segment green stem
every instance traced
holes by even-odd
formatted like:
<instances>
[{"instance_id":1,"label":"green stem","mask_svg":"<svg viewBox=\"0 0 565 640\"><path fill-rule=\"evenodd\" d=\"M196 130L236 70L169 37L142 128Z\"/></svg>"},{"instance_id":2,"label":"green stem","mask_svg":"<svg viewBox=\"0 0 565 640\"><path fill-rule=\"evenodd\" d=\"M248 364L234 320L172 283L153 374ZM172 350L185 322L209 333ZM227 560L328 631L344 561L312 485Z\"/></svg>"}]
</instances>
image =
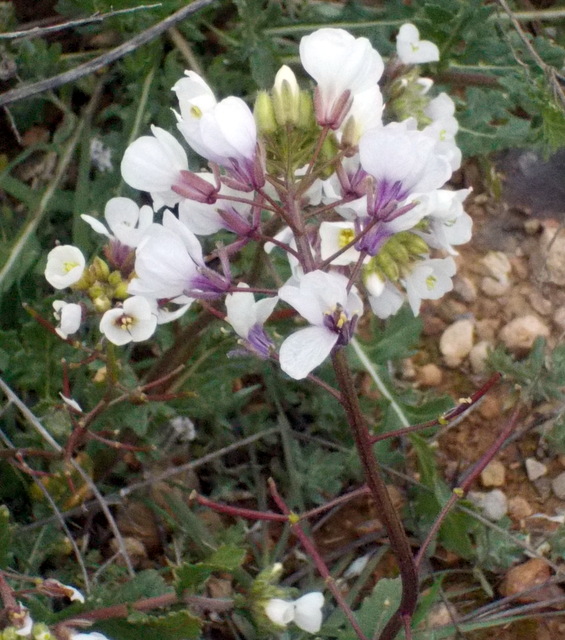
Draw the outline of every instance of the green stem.
<instances>
[{"instance_id":1,"label":"green stem","mask_svg":"<svg viewBox=\"0 0 565 640\"><path fill-rule=\"evenodd\" d=\"M398 609L393 615L383 630L379 640L393 640L407 620L411 619L417 604L418 594L418 576L409 542L401 522L391 500L377 462L373 454L371 439L362 414L350 370L344 350L338 350L332 357L333 366L342 396L342 402L355 442L357 450L364 472L366 483L376 504L380 518L387 531L391 547L395 553L399 567L402 583L402 598Z\"/></svg>"}]
</instances>

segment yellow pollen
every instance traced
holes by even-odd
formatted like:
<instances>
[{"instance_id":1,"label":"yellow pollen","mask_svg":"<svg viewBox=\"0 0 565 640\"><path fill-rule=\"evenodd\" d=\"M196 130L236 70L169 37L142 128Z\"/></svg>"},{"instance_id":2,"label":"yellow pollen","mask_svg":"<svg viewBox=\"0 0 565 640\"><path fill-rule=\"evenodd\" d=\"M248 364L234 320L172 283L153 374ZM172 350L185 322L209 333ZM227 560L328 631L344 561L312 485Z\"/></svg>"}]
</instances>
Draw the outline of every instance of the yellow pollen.
<instances>
[{"instance_id":1,"label":"yellow pollen","mask_svg":"<svg viewBox=\"0 0 565 640\"><path fill-rule=\"evenodd\" d=\"M339 313L339 318L336 323L337 328L340 329L346 324L347 320L347 316L343 311Z\"/></svg>"},{"instance_id":2,"label":"yellow pollen","mask_svg":"<svg viewBox=\"0 0 565 640\"><path fill-rule=\"evenodd\" d=\"M338 243L339 247L342 248L348 244L354 239L355 235L353 230L349 229L343 229L339 232Z\"/></svg>"},{"instance_id":3,"label":"yellow pollen","mask_svg":"<svg viewBox=\"0 0 565 640\"><path fill-rule=\"evenodd\" d=\"M135 318L125 314L118 318L116 322L116 326L121 329L127 331L135 324Z\"/></svg>"},{"instance_id":4,"label":"yellow pollen","mask_svg":"<svg viewBox=\"0 0 565 640\"><path fill-rule=\"evenodd\" d=\"M67 262L63 263L64 272L67 273L71 271L71 270L78 266L78 263L71 262Z\"/></svg>"},{"instance_id":5,"label":"yellow pollen","mask_svg":"<svg viewBox=\"0 0 565 640\"><path fill-rule=\"evenodd\" d=\"M190 109L190 112L193 118L199 119L201 118L203 114L202 110L198 107L194 105L192 105Z\"/></svg>"},{"instance_id":6,"label":"yellow pollen","mask_svg":"<svg viewBox=\"0 0 565 640\"><path fill-rule=\"evenodd\" d=\"M439 137L440 141L444 141L446 139L447 135L447 131L444 129L443 128L440 132Z\"/></svg>"},{"instance_id":7,"label":"yellow pollen","mask_svg":"<svg viewBox=\"0 0 565 640\"><path fill-rule=\"evenodd\" d=\"M427 289L431 291L435 288L437 282L437 278L435 276L431 275L426 278L426 285Z\"/></svg>"}]
</instances>

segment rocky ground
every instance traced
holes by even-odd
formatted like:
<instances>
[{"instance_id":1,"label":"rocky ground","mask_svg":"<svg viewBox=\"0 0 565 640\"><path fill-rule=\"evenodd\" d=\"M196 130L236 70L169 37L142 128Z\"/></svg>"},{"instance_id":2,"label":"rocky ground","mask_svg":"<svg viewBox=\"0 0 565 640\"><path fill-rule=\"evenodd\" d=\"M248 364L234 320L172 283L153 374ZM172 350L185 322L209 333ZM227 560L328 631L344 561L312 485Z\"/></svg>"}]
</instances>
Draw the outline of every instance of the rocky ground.
<instances>
[{"instance_id":1,"label":"rocky ground","mask_svg":"<svg viewBox=\"0 0 565 640\"><path fill-rule=\"evenodd\" d=\"M478 387L488 374L486 359L489 350L502 345L518 359L527 356L537 336L544 336L550 349L563 342L565 331L565 229L561 226L565 216L565 197L562 193L561 170L565 155L560 154L546 164L532 152L513 152L497 164L495 184L502 184L502 198L494 197L475 164L469 163L460 176L461 186L474 186L466 207L475 222L472 242L460 249L457 279L453 291L438 303L430 303L423 314L425 334L436 347L425 349L405 364L404 375L422 388L437 388L459 397ZM514 531L527 533L530 544L543 554L548 554L547 539L565 521L565 456L551 449L544 436L563 407L560 403L548 401L533 407L531 415L525 417L517 427L516 436L484 471L471 497L491 520L496 521L507 515L511 518ZM439 454L448 480L457 478L462 471L479 458L494 440L502 427L504 415L516 400L517 390L502 384L487 396L473 413L439 438ZM495 587L499 596L510 596L529 587L551 580L557 568L538 558L519 564L500 577ZM497 637L506 640L524 638L543 640L565 638L565 623L541 619L527 624L511 625ZM520 598L521 603L564 596L563 589L552 583L533 596ZM493 637L491 632L477 637Z\"/></svg>"}]
</instances>

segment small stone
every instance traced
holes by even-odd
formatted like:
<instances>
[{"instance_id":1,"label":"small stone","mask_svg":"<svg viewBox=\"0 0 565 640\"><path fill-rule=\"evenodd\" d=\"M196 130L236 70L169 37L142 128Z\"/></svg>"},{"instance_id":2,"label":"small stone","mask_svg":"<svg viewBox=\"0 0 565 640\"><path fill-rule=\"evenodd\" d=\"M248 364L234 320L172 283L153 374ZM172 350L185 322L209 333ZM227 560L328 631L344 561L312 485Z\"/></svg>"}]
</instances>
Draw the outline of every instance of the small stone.
<instances>
[{"instance_id":1,"label":"small stone","mask_svg":"<svg viewBox=\"0 0 565 640\"><path fill-rule=\"evenodd\" d=\"M559 464L563 467L565 467L565 455L563 454L558 456L558 460Z\"/></svg>"},{"instance_id":2,"label":"small stone","mask_svg":"<svg viewBox=\"0 0 565 640\"><path fill-rule=\"evenodd\" d=\"M429 388L438 387L442 383L443 373L441 369L436 365L432 363L428 363L420 368L417 375L417 379L421 387Z\"/></svg>"},{"instance_id":3,"label":"small stone","mask_svg":"<svg viewBox=\"0 0 565 640\"><path fill-rule=\"evenodd\" d=\"M500 251L490 251L479 261L488 275L496 280L501 281L507 280L512 270L512 266L510 261L506 254Z\"/></svg>"},{"instance_id":4,"label":"small stone","mask_svg":"<svg viewBox=\"0 0 565 640\"><path fill-rule=\"evenodd\" d=\"M505 467L499 460L492 460L480 474L481 482L484 487L502 487L505 483Z\"/></svg>"},{"instance_id":5,"label":"small stone","mask_svg":"<svg viewBox=\"0 0 565 640\"><path fill-rule=\"evenodd\" d=\"M503 295L509 291L511 286L511 282L507 279L503 281L497 280L488 276L481 279L480 287L481 291L486 295L493 298L497 298Z\"/></svg>"},{"instance_id":6,"label":"small stone","mask_svg":"<svg viewBox=\"0 0 565 640\"><path fill-rule=\"evenodd\" d=\"M447 366L454 368L460 365L463 360L469 353L473 346L474 321L470 319L461 319L448 326L440 338L440 350Z\"/></svg>"},{"instance_id":7,"label":"small stone","mask_svg":"<svg viewBox=\"0 0 565 640\"><path fill-rule=\"evenodd\" d=\"M552 488L555 495L560 499L565 500L565 472L563 472L552 480Z\"/></svg>"},{"instance_id":8,"label":"small stone","mask_svg":"<svg viewBox=\"0 0 565 640\"><path fill-rule=\"evenodd\" d=\"M538 479L547 474L548 469L546 465L540 462L534 458L527 458L525 461L525 465L528 478L532 482Z\"/></svg>"},{"instance_id":9,"label":"small stone","mask_svg":"<svg viewBox=\"0 0 565 640\"><path fill-rule=\"evenodd\" d=\"M505 494L499 489L495 489L487 493L483 492L469 492L468 497L470 501L483 511L484 516L490 520L495 521L499 520L505 516L508 512L508 501Z\"/></svg>"},{"instance_id":10,"label":"small stone","mask_svg":"<svg viewBox=\"0 0 565 640\"><path fill-rule=\"evenodd\" d=\"M532 309L541 315L545 316L549 315L552 311L552 304L550 300L545 297L539 289L533 289L528 296Z\"/></svg>"},{"instance_id":11,"label":"small stone","mask_svg":"<svg viewBox=\"0 0 565 640\"><path fill-rule=\"evenodd\" d=\"M454 286L453 291L459 298L468 303L474 303L477 297L477 289L474 282L469 278L465 276L456 276L453 281Z\"/></svg>"},{"instance_id":12,"label":"small stone","mask_svg":"<svg viewBox=\"0 0 565 640\"><path fill-rule=\"evenodd\" d=\"M508 597L517 595L522 592L544 583L548 581L551 575L551 571L546 561L540 558L534 558L512 568L508 571L500 588L501 595ZM525 596L530 598L535 594L531 593Z\"/></svg>"},{"instance_id":13,"label":"small stone","mask_svg":"<svg viewBox=\"0 0 565 640\"><path fill-rule=\"evenodd\" d=\"M489 353L493 348L491 343L485 340L482 340L474 345L469 354L469 360L474 374L484 374L487 370L487 361Z\"/></svg>"},{"instance_id":14,"label":"small stone","mask_svg":"<svg viewBox=\"0 0 565 640\"><path fill-rule=\"evenodd\" d=\"M491 297L498 297L504 294L510 289L511 283L509 278L512 268L510 261L505 253L498 251L491 251L481 259L480 263L487 275L482 280L480 286L482 292Z\"/></svg>"},{"instance_id":15,"label":"small stone","mask_svg":"<svg viewBox=\"0 0 565 640\"><path fill-rule=\"evenodd\" d=\"M499 337L507 348L514 354L521 355L530 350L536 338L541 336L547 338L550 334L549 328L534 315L527 315L516 318L504 326L499 333Z\"/></svg>"},{"instance_id":16,"label":"small stone","mask_svg":"<svg viewBox=\"0 0 565 640\"><path fill-rule=\"evenodd\" d=\"M510 516L517 520L521 520L530 516L534 513L533 509L527 500L521 496L514 496L508 500L508 510Z\"/></svg>"},{"instance_id":17,"label":"small stone","mask_svg":"<svg viewBox=\"0 0 565 640\"><path fill-rule=\"evenodd\" d=\"M407 358L401 361L401 375L402 379L410 381L415 380L417 375L416 368L411 358Z\"/></svg>"},{"instance_id":18,"label":"small stone","mask_svg":"<svg viewBox=\"0 0 565 640\"><path fill-rule=\"evenodd\" d=\"M554 324L562 331L565 331L565 305L561 306L554 312L553 319Z\"/></svg>"},{"instance_id":19,"label":"small stone","mask_svg":"<svg viewBox=\"0 0 565 640\"><path fill-rule=\"evenodd\" d=\"M540 242L541 252L544 258L542 273L545 281L553 282L554 284L561 285L565 285L565 233L562 233L562 226L552 227L546 226L542 234Z\"/></svg>"},{"instance_id":20,"label":"small stone","mask_svg":"<svg viewBox=\"0 0 565 640\"><path fill-rule=\"evenodd\" d=\"M495 395L489 395L484 397L480 404L478 408L479 413L481 417L487 420L491 420L497 418L501 415L501 404L500 397Z\"/></svg>"}]
</instances>

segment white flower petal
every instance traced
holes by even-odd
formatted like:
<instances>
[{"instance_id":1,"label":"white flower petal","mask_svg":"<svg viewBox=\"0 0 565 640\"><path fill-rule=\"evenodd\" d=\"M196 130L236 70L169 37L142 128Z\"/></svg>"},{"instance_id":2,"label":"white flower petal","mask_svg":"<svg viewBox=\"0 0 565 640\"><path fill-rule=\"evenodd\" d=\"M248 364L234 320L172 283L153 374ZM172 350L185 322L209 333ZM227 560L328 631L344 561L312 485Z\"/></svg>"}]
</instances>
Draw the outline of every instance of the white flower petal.
<instances>
[{"instance_id":1,"label":"white flower petal","mask_svg":"<svg viewBox=\"0 0 565 640\"><path fill-rule=\"evenodd\" d=\"M338 334L320 326L312 326L300 330L286 338L281 346L279 356L281 369L291 377L298 380L304 378L327 358L338 339Z\"/></svg>"},{"instance_id":2,"label":"white flower petal","mask_svg":"<svg viewBox=\"0 0 565 640\"><path fill-rule=\"evenodd\" d=\"M265 606L265 612L268 618L275 624L281 626L285 626L293 620L294 616L294 603L280 599L272 598L267 603Z\"/></svg>"},{"instance_id":3,"label":"white flower petal","mask_svg":"<svg viewBox=\"0 0 565 640\"><path fill-rule=\"evenodd\" d=\"M296 600L294 604L295 605L294 622L298 627L310 633L316 633L320 630L322 622L322 608L324 604L324 598L322 592L313 592L304 595Z\"/></svg>"}]
</instances>

